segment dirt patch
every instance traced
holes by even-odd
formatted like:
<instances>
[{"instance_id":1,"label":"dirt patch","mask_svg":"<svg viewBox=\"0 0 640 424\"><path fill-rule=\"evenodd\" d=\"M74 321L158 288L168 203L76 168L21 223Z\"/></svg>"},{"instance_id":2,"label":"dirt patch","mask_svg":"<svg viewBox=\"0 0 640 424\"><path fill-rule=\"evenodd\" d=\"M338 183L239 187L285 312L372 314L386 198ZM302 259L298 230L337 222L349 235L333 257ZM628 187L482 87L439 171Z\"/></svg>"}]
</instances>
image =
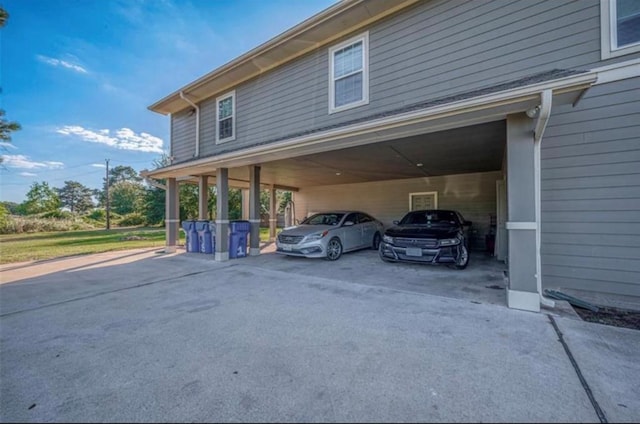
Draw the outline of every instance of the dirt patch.
<instances>
[{"instance_id":1,"label":"dirt patch","mask_svg":"<svg viewBox=\"0 0 640 424\"><path fill-rule=\"evenodd\" d=\"M579 316L585 321L592 322L619 327L629 328L631 329L640 330L640 311L635 311L609 307L600 307L598 312L594 312L587 309L580 308L574 306L574 309Z\"/></svg>"},{"instance_id":2,"label":"dirt patch","mask_svg":"<svg viewBox=\"0 0 640 424\"><path fill-rule=\"evenodd\" d=\"M129 236L128 236L120 238L121 241L133 241L146 240L149 238L145 237L133 235Z\"/></svg>"}]
</instances>

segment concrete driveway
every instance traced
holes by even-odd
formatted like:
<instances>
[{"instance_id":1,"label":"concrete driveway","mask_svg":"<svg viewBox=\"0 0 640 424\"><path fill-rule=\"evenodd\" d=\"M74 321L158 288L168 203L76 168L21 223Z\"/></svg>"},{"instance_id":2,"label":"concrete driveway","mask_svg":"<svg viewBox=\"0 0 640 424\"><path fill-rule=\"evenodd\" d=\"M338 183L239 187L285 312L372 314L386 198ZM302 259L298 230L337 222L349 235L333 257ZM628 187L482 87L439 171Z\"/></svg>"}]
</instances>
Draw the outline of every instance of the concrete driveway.
<instances>
[{"instance_id":1,"label":"concrete driveway","mask_svg":"<svg viewBox=\"0 0 640 424\"><path fill-rule=\"evenodd\" d=\"M219 264L197 255L157 253L153 250L139 250L1 267L0 304L0 421L165 421L444 421L561 422L638 421L640 417L640 332L587 323L546 313L537 314L512 310L490 302L444 297L380 284L376 275L350 282L329 266L350 267L348 254L336 264L318 261L306 272L301 262L278 256L239 259ZM561 333L567 348L558 340Z\"/></svg>"}]
</instances>

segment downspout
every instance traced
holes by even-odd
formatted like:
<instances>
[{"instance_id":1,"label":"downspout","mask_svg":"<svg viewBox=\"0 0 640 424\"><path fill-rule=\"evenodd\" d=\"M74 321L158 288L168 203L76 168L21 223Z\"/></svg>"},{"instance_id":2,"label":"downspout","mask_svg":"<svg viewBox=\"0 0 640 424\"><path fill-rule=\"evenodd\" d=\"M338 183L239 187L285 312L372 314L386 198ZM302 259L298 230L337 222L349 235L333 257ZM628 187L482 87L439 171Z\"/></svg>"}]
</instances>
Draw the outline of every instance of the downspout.
<instances>
[{"instance_id":1,"label":"downspout","mask_svg":"<svg viewBox=\"0 0 640 424\"><path fill-rule=\"evenodd\" d=\"M184 100L196 110L196 125L195 146L195 150L194 157L199 157L200 133L200 108L194 103L184 95L183 91L179 92L180 98Z\"/></svg>"},{"instance_id":2,"label":"downspout","mask_svg":"<svg viewBox=\"0 0 640 424\"><path fill-rule=\"evenodd\" d=\"M552 89L546 89L541 94L541 103L539 107L539 113L535 124L534 133L534 174L535 196L536 241L536 270L537 290L539 294L541 304L550 307L554 307L556 303L552 300L544 297L542 290L541 249L541 143L543 135L550 117L552 105Z\"/></svg>"}]
</instances>

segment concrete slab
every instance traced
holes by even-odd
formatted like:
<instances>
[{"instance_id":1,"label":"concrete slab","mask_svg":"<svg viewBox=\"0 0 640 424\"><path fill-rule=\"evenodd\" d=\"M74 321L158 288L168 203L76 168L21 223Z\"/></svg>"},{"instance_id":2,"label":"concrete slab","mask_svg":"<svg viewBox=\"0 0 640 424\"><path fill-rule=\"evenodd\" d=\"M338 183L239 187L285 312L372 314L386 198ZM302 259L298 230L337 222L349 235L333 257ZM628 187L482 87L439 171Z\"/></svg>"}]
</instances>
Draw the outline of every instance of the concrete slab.
<instances>
[{"instance_id":1,"label":"concrete slab","mask_svg":"<svg viewBox=\"0 0 640 424\"><path fill-rule=\"evenodd\" d=\"M259 257L247 258L252 265L299 275L310 275L340 280L346 283L357 283L465 300L471 300L482 303L506 305L505 282L503 272L506 268L505 264L481 252L472 252L469 266L463 270L457 270L446 266L403 263L388 263L381 261L377 252L373 250L362 250L345 254L333 264L321 259L311 259L275 254L273 246L267 246Z\"/></svg>"},{"instance_id":2,"label":"concrete slab","mask_svg":"<svg viewBox=\"0 0 640 424\"><path fill-rule=\"evenodd\" d=\"M599 403L609 422L640 422L640 331L560 318L557 322L596 399Z\"/></svg>"},{"instance_id":3,"label":"concrete slab","mask_svg":"<svg viewBox=\"0 0 640 424\"><path fill-rule=\"evenodd\" d=\"M122 263L114 256L92 255L84 266L72 261L48 273L31 270L33 276L25 279L13 275L21 270L3 271L3 278L14 282L0 285L0 421L56 421L422 421L597 422L596 415L546 315L510 310L502 306L478 303L344 280L269 268L248 258L219 263L180 253L165 255L150 251L134 256L122 251ZM617 400L616 381L603 382L597 395L604 406ZM630 416L640 416L638 405L626 400ZM621 376L632 389L637 375ZM606 379L614 376L598 372L591 379ZM568 319L561 322L569 335L573 331ZM622 355L636 355L626 348L619 348Z\"/></svg>"}]
</instances>

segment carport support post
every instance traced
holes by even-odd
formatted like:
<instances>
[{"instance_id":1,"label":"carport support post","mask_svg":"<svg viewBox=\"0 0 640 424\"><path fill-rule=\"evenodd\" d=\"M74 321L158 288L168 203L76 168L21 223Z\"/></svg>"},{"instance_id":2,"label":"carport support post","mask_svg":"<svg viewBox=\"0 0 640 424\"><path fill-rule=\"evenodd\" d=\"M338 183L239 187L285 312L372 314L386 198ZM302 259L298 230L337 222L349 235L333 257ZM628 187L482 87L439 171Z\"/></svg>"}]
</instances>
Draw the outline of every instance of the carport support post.
<instances>
[{"instance_id":1,"label":"carport support post","mask_svg":"<svg viewBox=\"0 0 640 424\"><path fill-rule=\"evenodd\" d=\"M208 209L208 176L199 176L199 220L207 220L209 216Z\"/></svg>"},{"instance_id":2,"label":"carport support post","mask_svg":"<svg viewBox=\"0 0 640 424\"><path fill-rule=\"evenodd\" d=\"M276 204L276 188L272 185L270 189L270 199L269 222L269 240L274 243L276 236L277 215Z\"/></svg>"},{"instance_id":3,"label":"carport support post","mask_svg":"<svg viewBox=\"0 0 640 424\"><path fill-rule=\"evenodd\" d=\"M249 196L249 210L250 232L250 247L249 254L252 256L256 256L260 254L260 233L260 172L261 168L258 166L249 166L250 181Z\"/></svg>"},{"instance_id":4,"label":"carport support post","mask_svg":"<svg viewBox=\"0 0 640 424\"><path fill-rule=\"evenodd\" d=\"M250 203L249 196L249 190L247 189L241 189L241 201L242 219L245 220L249 220L249 212L250 206L249 208Z\"/></svg>"},{"instance_id":5,"label":"carport support post","mask_svg":"<svg viewBox=\"0 0 640 424\"><path fill-rule=\"evenodd\" d=\"M164 249L165 253L174 253L179 239L179 205L178 184L175 178L167 178L166 184L165 219L166 245Z\"/></svg>"},{"instance_id":6,"label":"carport support post","mask_svg":"<svg viewBox=\"0 0 640 424\"><path fill-rule=\"evenodd\" d=\"M228 175L228 168L218 168L216 176L217 203L216 224L216 232L215 261L225 261L229 259L228 242L229 244L229 228L228 205L229 198Z\"/></svg>"},{"instance_id":7,"label":"carport support post","mask_svg":"<svg viewBox=\"0 0 640 424\"><path fill-rule=\"evenodd\" d=\"M534 139L532 121L523 113L507 116L507 185L508 221L506 225L508 232L509 270L509 283L507 289L507 304L511 308L540 312L540 296L538 292L536 274L536 235L535 196Z\"/></svg>"}]
</instances>

